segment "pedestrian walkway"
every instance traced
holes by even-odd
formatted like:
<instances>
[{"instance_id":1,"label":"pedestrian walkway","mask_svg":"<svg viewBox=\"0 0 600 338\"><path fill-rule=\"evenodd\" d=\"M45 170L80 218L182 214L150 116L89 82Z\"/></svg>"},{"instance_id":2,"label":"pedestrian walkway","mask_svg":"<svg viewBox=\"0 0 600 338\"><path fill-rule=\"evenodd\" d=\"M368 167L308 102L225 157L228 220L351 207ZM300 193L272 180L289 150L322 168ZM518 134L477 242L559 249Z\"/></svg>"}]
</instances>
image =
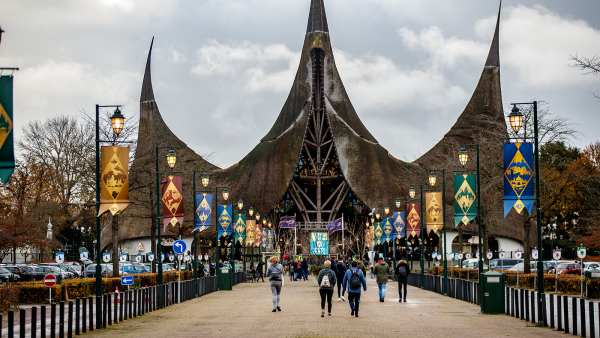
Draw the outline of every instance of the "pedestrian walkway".
<instances>
[{"instance_id":1,"label":"pedestrian walkway","mask_svg":"<svg viewBox=\"0 0 600 338\"><path fill-rule=\"evenodd\" d=\"M480 315L478 306L409 286L407 303L398 303L397 282L388 283L385 303L379 302L376 282L367 278L368 292L363 292L359 318L351 317L348 301L337 303L337 290L334 295L333 316L321 318L319 292L312 280L292 282L288 279L282 289L281 300L282 312L273 313L271 291L268 283L243 283L235 286L233 291L220 291L130 320L103 330L86 333L86 337L176 337L220 336L225 337L395 337L409 335L416 337L555 337L564 337L564 333L537 327L530 323L504 315Z\"/></svg>"}]
</instances>

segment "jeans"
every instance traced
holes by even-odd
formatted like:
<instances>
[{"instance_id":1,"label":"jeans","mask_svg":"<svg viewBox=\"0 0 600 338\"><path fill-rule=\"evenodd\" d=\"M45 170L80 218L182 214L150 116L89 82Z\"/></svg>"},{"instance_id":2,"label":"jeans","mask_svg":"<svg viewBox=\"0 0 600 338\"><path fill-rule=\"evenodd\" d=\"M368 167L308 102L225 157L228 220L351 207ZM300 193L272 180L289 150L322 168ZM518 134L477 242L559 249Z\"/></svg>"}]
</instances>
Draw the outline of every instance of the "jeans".
<instances>
[{"instance_id":1,"label":"jeans","mask_svg":"<svg viewBox=\"0 0 600 338\"><path fill-rule=\"evenodd\" d=\"M309 269L304 269L303 272L303 277L306 281L308 279Z\"/></svg>"},{"instance_id":2,"label":"jeans","mask_svg":"<svg viewBox=\"0 0 600 338\"><path fill-rule=\"evenodd\" d=\"M328 312L329 313L331 313L332 301L333 290L331 289L326 289L320 288L319 293L320 293L321 301L321 308L324 309L325 307L325 302L327 298Z\"/></svg>"},{"instance_id":3,"label":"jeans","mask_svg":"<svg viewBox=\"0 0 600 338\"><path fill-rule=\"evenodd\" d=\"M342 288L341 281L343 280L343 276L342 279L338 279L340 278L338 277L337 281L336 285L337 283L338 298L345 295L344 294L345 290ZM340 293L341 291L341 295L340 297Z\"/></svg>"},{"instance_id":4,"label":"jeans","mask_svg":"<svg viewBox=\"0 0 600 338\"><path fill-rule=\"evenodd\" d=\"M280 294L282 285L282 281L270 281L270 287L272 291L273 308L276 309L276 307L279 307L280 299Z\"/></svg>"},{"instance_id":5,"label":"jeans","mask_svg":"<svg viewBox=\"0 0 600 338\"><path fill-rule=\"evenodd\" d=\"M407 289L407 278L398 278L398 283L399 297L402 301L402 299L406 299ZM402 290L402 286L404 290L404 298L401 296L403 295Z\"/></svg>"},{"instance_id":6,"label":"jeans","mask_svg":"<svg viewBox=\"0 0 600 338\"><path fill-rule=\"evenodd\" d=\"M379 293L379 295L380 299L386 298L385 297L386 287L386 283L378 283Z\"/></svg>"},{"instance_id":7,"label":"jeans","mask_svg":"<svg viewBox=\"0 0 600 338\"><path fill-rule=\"evenodd\" d=\"M358 316L359 306L359 301L361 293L359 291L358 293L352 292L348 292L348 298L349 304L352 310L354 310L355 314L355 316Z\"/></svg>"}]
</instances>

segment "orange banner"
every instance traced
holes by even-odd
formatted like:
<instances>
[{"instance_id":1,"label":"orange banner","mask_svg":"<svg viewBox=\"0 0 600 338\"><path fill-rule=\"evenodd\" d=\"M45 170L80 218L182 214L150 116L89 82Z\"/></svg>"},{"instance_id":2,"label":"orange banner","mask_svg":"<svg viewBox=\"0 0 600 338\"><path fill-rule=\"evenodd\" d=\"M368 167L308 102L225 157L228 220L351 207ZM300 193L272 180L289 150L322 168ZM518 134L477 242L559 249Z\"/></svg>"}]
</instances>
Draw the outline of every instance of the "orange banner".
<instances>
[{"instance_id":1,"label":"orange banner","mask_svg":"<svg viewBox=\"0 0 600 338\"><path fill-rule=\"evenodd\" d=\"M128 165L129 161L129 147L106 146L101 148L101 169L100 178L101 182L100 201L100 208L97 216L102 215L105 211L110 211L113 216L118 213L122 213L123 211L130 203L129 196Z\"/></svg>"}]
</instances>

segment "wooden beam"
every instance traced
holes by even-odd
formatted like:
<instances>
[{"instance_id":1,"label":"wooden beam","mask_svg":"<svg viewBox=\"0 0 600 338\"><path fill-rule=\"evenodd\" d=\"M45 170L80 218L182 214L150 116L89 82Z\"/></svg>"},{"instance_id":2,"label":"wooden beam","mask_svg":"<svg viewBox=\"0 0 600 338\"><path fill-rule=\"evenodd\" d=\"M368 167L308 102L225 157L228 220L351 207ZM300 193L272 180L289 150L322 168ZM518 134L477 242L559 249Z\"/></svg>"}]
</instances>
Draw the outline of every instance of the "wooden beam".
<instances>
[{"instance_id":1,"label":"wooden beam","mask_svg":"<svg viewBox=\"0 0 600 338\"><path fill-rule=\"evenodd\" d=\"M337 195L336 194L341 188L345 187L346 183L346 182L343 181L334 191L330 197L324 202L322 206L326 206L333 197Z\"/></svg>"},{"instance_id":2,"label":"wooden beam","mask_svg":"<svg viewBox=\"0 0 600 338\"><path fill-rule=\"evenodd\" d=\"M302 200L298 201L300 199L297 195L294 190L292 186L290 190L290 188L288 188L288 191L290 191L290 195L291 195L294 201L298 207L301 215L305 223L306 222L307 222L309 218L306 210L304 206L301 201ZM297 196L298 198L298 199L296 198Z\"/></svg>"},{"instance_id":3,"label":"wooden beam","mask_svg":"<svg viewBox=\"0 0 600 338\"><path fill-rule=\"evenodd\" d=\"M331 222L335 216L336 212L338 211L341 204L344 200L344 198L347 194L347 192L349 189L347 186L346 188L342 190L338 196L330 214L329 221Z\"/></svg>"},{"instance_id":4,"label":"wooden beam","mask_svg":"<svg viewBox=\"0 0 600 338\"><path fill-rule=\"evenodd\" d=\"M311 163L311 164L315 170L316 171L318 170L317 167L316 167L311 155L310 154L310 153L307 148L305 143L303 143L303 146L308 156Z\"/></svg>"},{"instance_id":5,"label":"wooden beam","mask_svg":"<svg viewBox=\"0 0 600 338\"><path fill-rule=\"evenodd\" d=\"M299 191L302 196L304 196L306 200L310 203L315 210L317 210L317 208L316 206L304 192L296 183L297 182L292 181L293 186L294 188L297 192Z\"/></svg>"},{"instance_id":6,"label":"wooden beam","mask_svg":"<svg viewBox=\"0 0 600 338\"><path fill-rule=\"evenodd\" d=\"M324 161L323 162L320 168L319 173L320 174L322 174L323 169L325 166L329 157L331 151L333 147L333 142L330 146ZM327 142L331 142L331 139L330 141Z\"/></svg>"}]
</instances>

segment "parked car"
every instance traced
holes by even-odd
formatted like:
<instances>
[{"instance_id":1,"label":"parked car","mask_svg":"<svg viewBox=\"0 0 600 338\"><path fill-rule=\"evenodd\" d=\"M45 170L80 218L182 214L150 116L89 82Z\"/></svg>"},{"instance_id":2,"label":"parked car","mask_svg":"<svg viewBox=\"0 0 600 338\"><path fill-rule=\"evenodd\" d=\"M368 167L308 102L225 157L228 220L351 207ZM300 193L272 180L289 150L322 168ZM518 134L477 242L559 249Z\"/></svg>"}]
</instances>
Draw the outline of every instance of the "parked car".
<instances>
[{"instance_id":1,"label":"parked car","mask_svg":"<svg viewBox=\"0 0 600 338\"><path fill-rule=\"evenodd\" d=\"M52 274L56 276L62 275L62 271L58 267L52 266L46 266L40 265L35 268L32 272L32 276L34 280L43 280L44 277L49 274Z\"/></svg>"},{"instance_id":2,"label":"parked car","mask_svg":"<svg viewBox=\"0 0 600 338\"><path fill-rule=\"evenodd\" d=\"M491 269L492 268L496 270L496 271L501 270L507 270L520 263L525 261L522 259L506 258L504 259L491 259L489 264Z\"/></svg>"},{"instance_id":3,"label":"parked car","mask_svg":"<svg viewBox=\"0 0 600 338\"><path fill-rule=\"evenodd\" d=\"M0 267L0 284L6 284L10 282L18 282L20 278L19 277L19 276L13 273L7 269L3 267Z\"/></svg>"},{"instance_id":4,"label":"parked car","mask_svg":"<svg viewBox=\"0 0 600 338\"><path fill-rule=\"evenodd\" d=\"M127 264L129 265L124 265L122 270L125 275L131 274L135 274L146 273L147 272L145 268L143 266L135 264Z\"/></svg>"},{"instance_id":5,"label":"parked car","mask_svg":"<svg viewBox=\"0 0 600 338\"><path fill-rule=\"evenodd\" d=\"M12 265L3 265L5 266L1 266L11 272L13 275L13 282L21 281L24 280L22 274L22 266ZM14 279L16 278L17 280Z\"/></svg>"},{"instance_id":6,"label":"parked car","mask_svg":"<svg viewBox=\"0 0 600 338\"><path fill-rule=\"evenodd\" d=\"M581 274L581 266L579 263L573 262L569 262L567 263L561 263L557 264L555 268L548 273L555 274L558 270L558 274Z\"/></svg>"},{"instance_id":7,"label":"parked car","mask_svg":"<svg viewBox=\"0 0 600 338\"><path fill-rule=\"evenodd\" d=\"M584 262L584 272L586 271L590 271L594 269L599 269L600 267L600 263L596 262Z\"/></svg>"},{"instance_id":8,"label":"parked car","mask_svg":"<svg viewBox=\"0 0 600 338\"><path fill-rule=\"evenodd\" d=\"M474 269L478 269L478 258L473 258L471 259L470 259L463 261L463 268ZM483 267L484 270L489 270L489 266L484 264Z\"/></svg>"},{"instance_id":9,"label":"parked car","mask_svg":"<svg viewBox=\"0 0 600 338\"><path fill-rule=\"evenodd\" d=\"M65 279L76 277L74 273L70 272L68 267L72 266L72 264L67 264L67 265L55 263L42 263L38 266L42 267L41 266L47 267L46 266L56 269L57 274L58 276L58 271L60 271L61 276L64 280Z\"/></svg>"},{"instance_id":10,"label":"parked car","mask_svg":"<svg viewBox=\"0 0 600 338\"><path fill-rule=\"evenodd\" d=\"M524 262L521 262L512 267L506 270L511 271L517 271L523 272L524 270ZM552 267L551 262L542 262L544 266L544 273L547 273ZM534 261L530 262L530 271L532 272L537 271L537 261Z\"/></svg>"},{"instance_id":11,"label":"parked car","mask_svg":"<svg viewBox=\"0 0 600 338\"><path fill-rule=\"evenodd\" d=\"M23 266L19 266L20 272L21 281L33 281L35 280L32 274L32 273L35 269L38 266L30 265L25 265Z\"/></svg>"},{"instance_id":12,"label":"parked car","mask_svg":"<svg viewBox=\"0 0 600 338\"><path fill-rule=\"evenodd\" d=\"M101 271L102 275L112 275L113 271L112 268L112 264L101 264ZM96 272L96 265L94 264L95 265L90 265L86 268L85 272L87 277L90 278L95 278Z\"/></svg>"}]
</instances>

